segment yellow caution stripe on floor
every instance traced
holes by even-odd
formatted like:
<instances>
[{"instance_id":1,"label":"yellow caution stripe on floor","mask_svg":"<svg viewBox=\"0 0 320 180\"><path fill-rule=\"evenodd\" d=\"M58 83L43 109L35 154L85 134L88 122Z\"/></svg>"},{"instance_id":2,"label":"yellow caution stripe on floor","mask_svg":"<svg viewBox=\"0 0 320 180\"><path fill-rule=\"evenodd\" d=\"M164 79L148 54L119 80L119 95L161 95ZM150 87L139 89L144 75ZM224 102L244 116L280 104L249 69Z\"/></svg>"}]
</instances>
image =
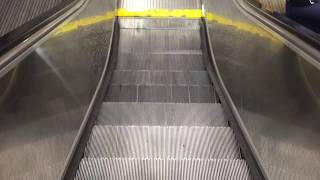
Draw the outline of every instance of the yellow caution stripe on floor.
<instances>
[{"instance_id":1,"label":"yellow caution stripe on floor","mask_svg":"<svg viewBox=\"0 0 320 180\"><path fill-rule=\"evenodd\" d=\"M198 19L202 17L202 10L200 9L156 9L136 10L132 10L123 8L119 8L118 10L117 8L117 16L122 17L155 17L165 18L167 17L182 18Z\"/></svg>"},{"instance_id":2,"label":"yellow caution stripe on floor","mask_svg":"<svg viewBox=\"0 0 320 180\"><path fill-rule=\"evenodd\" d=\"M94 16L81 19L73 21L73 22L66 23L61 26L54 34L55 36L71 31L78 29L78 28L92 25L97 24L104 21L111 20L115 17L115 12L113 11L109 11L102 15Z\"/></svg>"},{"instance_id":3,"label":"yellow caution stripe on floor","mask_svg":"<svg viewBox=\"0 0 320 180\"><path fill-rule=\"evenodd\" d=\"M274 36L258 26L253 25L248 23L237 21L227 18L223 16L218 15L211 12L206 12L206 19L209 21L213 21L219 24L224 25L231 26L241 31L247 32L258 35L261 37L267 38L274 42L279 42L279 40L274 37Z\"/></svg>"},{"instance_id":4,"label":"yellow caution stripe on floor","mask_svg":"<svg viewBox=\"0 0 320 180\"><path fill-rule=\"evenodd\" d=\"M203 17L201 9L171 9L173 10L165 9L152 9L137 11L130 10L128 9L120 8L115 11L109 11L104 14L85 18L77 20L64 24L56 31L54 35L56 36L75 30L79 28L97 24L104 21L112 20L115 16L124 17L156 17L163 18L170 17L183 18L198 19ZM279 42L277 39L266 31L259 27L248 23L236 21L214 13L210 12L206 12L205 18L209 21L213 21L219 24L231 26L241 31L247 32L261 36L269 39L275 42Z\"/></svg>"}]
</instances>

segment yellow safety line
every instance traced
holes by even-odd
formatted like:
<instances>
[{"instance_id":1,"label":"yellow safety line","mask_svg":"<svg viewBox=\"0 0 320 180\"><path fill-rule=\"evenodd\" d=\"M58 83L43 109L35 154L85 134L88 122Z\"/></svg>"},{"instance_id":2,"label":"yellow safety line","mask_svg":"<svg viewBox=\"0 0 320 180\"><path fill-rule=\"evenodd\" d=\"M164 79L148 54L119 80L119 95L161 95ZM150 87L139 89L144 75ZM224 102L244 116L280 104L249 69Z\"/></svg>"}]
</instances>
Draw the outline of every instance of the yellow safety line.
<instances>
[{"instance_id":1,"label":"yellow safety line","mask_svg":"<svg viewBox=\"0 0 320 180\"><path fill-rule=\"evenodd\" d=\"M167 9L153 9L137 11L125 9L124 8L120 8L115 11L107 12L105 14L86 18L67 23L61 26L58 31L55 32L54 36L57 36L70 31L77 29L81 27L87 26L99 23L103 21L111 20L112 19L116 16L123 17L171 17L181 18L181 17L194 19L195 18L201 18L202 16L202 11L199 9L175 9L171 10Z\"/></svg>"},{"instance_id":2,"label":"yellow safety line","mask_svg":"<svg viewBox=\"0 0 320 180\"><path fill-rule=\"evenodd\" d=\"M106 13L102 15L85 18L81 19L71 22L65 24L60 27L54 34L54 36L58 36L59 35L67 32L72 31L79 28L79 27L83 27L96 24L101 22L104 21L110 20L114 18L115 16L115 12L113 11L109 11L111 12L106 12Z\"/></svg>"},{"instance_id":3,"label":"yellow safety line","mask_svg":"<svg viewBox=\"0 0 320 180\"><path fill-rule=\"evenodd\" d=\"M123 8L119 8L118 10L117 8L117 16L122 17L166 17L170 17L181 18L181 17L194 19L198 19L202 17L202 10L200 9L156 9L136 10L132 10Z\"/></svg>"},{"instance_id":4,"label":"yellow safety line","mask_svg":"<svg viewBox=\"0 0 320 180\"><path fill-rule=\"evenodd\" d=\"M239 30L247 32L254 34L256 34L262 37L267 38L274 42L278 42L280 41L266 31L259 27L248 23L241 22L226 18L226 17L215 14L211 12L206 12L206 19L209 21L214 21L220 24L225 25L232 26Z\"/></svg>"},{"instance_id":5,"label":"yellow safety line","mask_svg":"<svg viewBox=\"0 0 320 180\"><path fill-rule=\"evenodd\" d=\"M57 36L64 33L72 31L79 28L79 27L83 27L96 24L105 21L113 19L115 16L124 17L160 17L158 18L172 17L181 18L181 17L193 19L198 19L203 17L201 9L171 9L173 10L165 9L159 9L137 10L132 10L120 8L115 11L106 12L105 14L86 18L81 19L71 22L67 23L63 25L56 31L54 35ZM267 32L259 27L246 23L232 20L220 15L215 14L211 12L206 12L205 18L209 21L214 21L220 24L225 25L232 26L238 30L247 32L258 35L262 37L267 38L275 42L279 42L277 39Z\"/></svg>"}]
</instances>

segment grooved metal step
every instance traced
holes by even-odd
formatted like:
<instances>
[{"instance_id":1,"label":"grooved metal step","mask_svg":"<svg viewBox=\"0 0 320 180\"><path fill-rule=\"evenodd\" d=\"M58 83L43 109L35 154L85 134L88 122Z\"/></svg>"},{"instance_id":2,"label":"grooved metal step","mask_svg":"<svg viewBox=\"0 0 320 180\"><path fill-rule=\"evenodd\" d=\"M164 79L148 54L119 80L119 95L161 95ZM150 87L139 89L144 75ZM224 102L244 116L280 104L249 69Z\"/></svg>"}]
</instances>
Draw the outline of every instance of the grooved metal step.
<instances>
[{"instance_id":1,"label":"grooved metal step","mask_svg":"<svg viewBox=\"0 0 320 180\"><path fill-rule=\"evenodd\" d=\"M243 160L206 159L134 159L124 159L88 158L84 158L81 163L78 171L75 180L143 180L141 179L150 180L252 180L252 179L245 161Z\"/></svg>"},{"instance_id":2,"label":"grooved metal step","mask_svg":"<svg viewBox=\"0 0 320 180\"><path fill-rule=\"evenodd\" d=\"M197 0L140 0L138 4L137 1L133 0L119 0L118 6L119 8L134 9L144 10L149 9L201 9L201 1Z\"/></svg>"},{"instance_id":3,"label":"grooved metal step","mask_svg":"<svg viewBox=\"0 0 320 180\"><path fill-rule=\"evenodd\" d=\"M166 126L227 126L227 119L221 106L221 104L193 103L189 104L179 103L136 103L124 102L120 103L116 102L105 102L102 106L98 118L98 125L123 125Z\"/></svg>"},{"instance_id":4,"label":"grooved metal step","mask_svg":"<svg viewBox=\"0 0 320 180\"><path fill-rule=\"evenodd\" d=\"M119 18L119 24L121 29L147 29L151 30L158 29L166 30L170 29L173 30L178 29L195 30L199 30L200 28L200 23L198 19L190 19L186 21L186 19L175 19L173 22L172 19L160 18L156 19L142 18L133 18L135 19L129 18Z\"/></svg>"},{"instance_id":5,"label":"grooved metal step","mask_svg":"<svg viewBox=\"0 0 320 180\"><path fill-rule=\"evenodd\" d=\"M198 86L200 85L192 86L186 85L182 86L170 85L110 85L107 93L105 97L105 101L112 102L158 102L169 103L167 102L176 103L218 103L219 101L218 97L215 91L213 86L207 85L209 86Z\"/></svg>"},{"instance_id":6,"label":"grooved metal step","mask_svg":"<svg viewBox=\"0 0 320 180\"><path fill-rule=\"evenodd\" d=\"M236 159L240 158L240 153L238 145L232 130L228 127L199 127L169 126L162 127L158 126L94 126L90 139L87 145L86 154L85 152L86 157L126 158L158 158L199 159L211 159L215 158L222 159Z\"/></svg>"},{"instance_id":7,"label":"grooved metal step","mask_svg":"<svg viewBox=\"0 0 320 180\"><path fill-rule=\"evenodd\" d=\"M197 71L206 70L202 60L202 55L200 50L198 53L188 51L190 54L173 54L175 53L169 54L165 54L165 52L160 53L156 54L148 53L138 53L124 52L120 49L121 52L118 55L118 59L116 69L121 70L158 70L181 71Z\"/></svg>"},{"instance_id":8,"label":"grooved metal step","mask_svg":"<svg viewBox=\"0 0 320 180\"><path fill-rule=\"evenodd\" d=\"M167 51L188 50L186 51L193 50L201 50L201 43L199 30L186 30L182 29L172 30L156 30L134 29L120 29L120 33L121 35L119 41L119 47L121 47L121 50L132 52L160 52Z\"/></svg>"},{"instance_id":9,"label":"grooved metal step","mask_svg":"<svg viewBox=\"0 0 320 180\"><path fill-rule=\"evenodd\" d=\"M212 85L211 80L210 80L206 71L162 71L140 70L136 71L130 70L115 70L113 73L113 77L111 83L115 85L143 85L189 85L193 86L198 85Z\"/></svg>"}]
</instances>

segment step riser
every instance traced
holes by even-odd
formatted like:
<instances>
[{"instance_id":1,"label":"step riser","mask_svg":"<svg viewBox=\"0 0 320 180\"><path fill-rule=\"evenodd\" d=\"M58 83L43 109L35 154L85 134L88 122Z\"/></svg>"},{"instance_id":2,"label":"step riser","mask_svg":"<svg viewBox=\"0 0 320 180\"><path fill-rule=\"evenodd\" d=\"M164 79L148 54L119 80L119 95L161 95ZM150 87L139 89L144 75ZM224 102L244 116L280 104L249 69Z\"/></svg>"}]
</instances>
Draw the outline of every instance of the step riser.
<instances>
[{"instance_id":1,"label":"step riser","mask_svg":"<svg viewBox=\"0 0 320 180\"><path fill-rule=\"evenodd\" d=\"M117 70L113 72L113 78L110 84L117 85L121 85L119 84L126 85L178 85L187 86L185 85L194 86L213 86L208 76L206 71L191 71L187 72L183 71L174 71L176 72L170 71L129 71Z\"/></svg>"},{"instance_id":2,"label":"step riser","mask_svg":"<svg viewBox=\"0 0 320 180\"><path fill-rule=\"evenodd\" d=\"M185 104L163 103L113 103L109 102L107 103L103 103L103 105L98 118L99 119L98 124L101 125L128 125L171 126L216 126L223 127L227 126L227 120L222 109L221 104Z\"/></svg>"},{"instance_id":3,"label":"step riser","mask_svg":"<svg viewBox=\"0 0 320 180\"><path fill-rule=\"evenodd\" d=\"M140 0L138 5L135 0L119 0L118 7L120 8L124 8L129 10L133 9L137 9L138 6L141 12L141 10L145 10L164 9L172 10L177 9L201 9L201 1L195 0L160 0L162 1L156 0Z\"/></svg>"},{"instance_id":4,"label":"step riser","mask_svg":"<svg viewBox=\"0 0 320 180\"><path fill-rule=\"evenodd\" d=\"M245 161L241 160L187 160L149 159L142 160L140 159L84 159L81 163L77 174L75 180L143 180L141 179L148 180L252 180L247 167Z\"/></svg>"},{"instance_id":5,"label":"step riser","mask_svg":"<svg viewBox=\"0 0 320 180\"><path fill-rule=\"evenodd\" d=\"M217 94L212 86L149 86L143 85L139 86L133 85L110 85L105 101L112 102L159 102L166 103L170 102L175 103L217 103L219 100Z\"/></svg>"},{"instance_id":6,"label":"step riser","mask_svg":"<svg viewBox=\"0 0 320 180\"><path fill-rule=\"evenodd\" d=\"M137 52L159 52L168 51L185 50L189 51L190 50L201 50L200 34L198 30L155 30L133 29L121 29L120 31L121 35L119 41L119 45L122 51Z\"/></svg>"},{"instance_id":7,"label":"step riser","mask_svg":"<svg viewBox=\"0 0 320 180\"><path fill-rule=\"evenodd\" d=\"M86 149L86 157L127 158L177 158L182 159L189 158L212 159L212 158L227 159L235 159L240 158L240 155L236 140L232 131L230 128L191 127L168 127L132 126L96 126L93 130L92 135Z\"/></svg>"},{"instance_id":8,"label":"step riser","mask_svg":"<svg viewBox=\"0 0 320 180\"><path fill-rule=\"evenodd\" d=\"M122 50L118 55L118 60L116 69L121 70L159 70L182 71L201 71L206 69L202 61L202 54L154 54L147 53L125 52ZM197 52L201 53L201 51Z\"/></svg>"},{"instance_id":9,"label":"step riser","mask_svg":"<svg viewBox=\"0 0 320 180\"><path fill-rule=\"evenodd\" d=\"M140 18L136 19L128 18L119 18L119 24L121 29L141 29L139 28L152 30L155 29L165 29L163 30L169 29L174 30L178 29L195 30L199 30L200 28L200 21L198 20L191 20L185 21L185 19L175 19L175 21L171 21L170 19L165 19L161 18L157 19L150 19Z\"/></svg>"}]
</instances>

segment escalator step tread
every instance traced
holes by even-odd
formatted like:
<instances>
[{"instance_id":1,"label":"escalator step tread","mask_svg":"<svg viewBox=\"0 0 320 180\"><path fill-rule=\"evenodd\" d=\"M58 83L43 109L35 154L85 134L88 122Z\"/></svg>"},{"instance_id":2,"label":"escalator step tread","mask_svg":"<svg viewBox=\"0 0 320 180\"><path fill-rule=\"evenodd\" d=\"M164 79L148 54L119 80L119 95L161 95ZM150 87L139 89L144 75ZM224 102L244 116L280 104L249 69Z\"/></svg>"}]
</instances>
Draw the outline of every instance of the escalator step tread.
<instances>
[{"instance_id":1,"label":"escalator step tread","mask_svg":"<svg viewBox=\"0 0 320 180\"><path fill-rule=\"evenodd\" d=\"M188 30L184 29L168 30L157 30L135 29L120 29L120 33L121 35L119 41L119 48L126 51L133 52L160 52L167 51L188 50L201 50L201 40L199 30Z\"/></svg>"},{"instance_id":2,"label":"escalator step tread","mask_svg":"<svg viewBox=\"0 0 320 180\"><path fill-rule=\"evenodd\" d=\"M201 71L206 70L202 60L202 53L186 54L180 54L183 52L179 52L179 54L165 54L166 52L156 54L148 53L137 53L123 52L121 51L118 55L118 59L116 69L121 70L158 70L181 71Z\"/></svg>"},{"instance_id":3,"label":"escalator step tread","mask_svg":"<svg viewBox=\"0 0 320 180\"><path fill-rule=\"evenodd\" d=\"M192 19L188 20L184 19L174 19L174 22L172 19L162 18L157 19L139 18L131 19L133 18L119 18L119 24L121 29L151 29L149 30L158 29L172 29L170 30L179 29L188 29L199 30L200 28L200 23L198 19Z\"/></svg>"},{"instance_id":4,"label":"escalator step tread","mask_svg":"<svg viewBox=\"0 0 320 180\"><path fill-rule=\"evenodd\" d=\"M182 86L170 85L110 85L107 93L105 97L105 101L114 102L160 102L167 103L165 102L182 103L218 103L219 99L217 95L213 86L209 85L205 86L204 85L198 86L200 85L190 86L186 85Z\"/></svg>"},{"instance_id":5,"label":"escalator step tread","mask_svg":"<svg viewBox=\"0 0 320 180\"><path fill-rule=\"evenodd\" d=\"M162 126L223 126L221 127L227 126L227 118L220 104L215 103L211 104L203 103L194 103L190 104L186 103L141 103L119 102L104 102L101 108L100 113L98 117L98 125L139 125Z\"/></svg>"},{"instance_id":6,"label":"escalator step tread","mask_svg":"<svg viewBox=\"0 0 320 180\"><path fill-rule=\"evenodd\" d=\"M249 170L244 160L207 159L183 159L179 160L173 159L129 159L125 158L123 159L93 158L84 158L81 162L75 180L106 180L104 179L115 180L123 179L132 180L139 180L143 179L154 180L212 180L252 180Z\"/></svg>"},{"instance_id":7,"label":"escalator step tread","mask_svg":"<svg viewBox=\"0 0 320 180\"><path fill-rule=\"evenodd\" d=\"M142 9L142 10L153 9L167 9L171 10L178 9L201 9L201 1L195 0L140 0L138 6L136 3L138 2L135 0L119 0L118 4L120 8L129 9L127 10L136 9L138 8L139 6L138 11ZM170 20L173 21L175 21L175 19Z\"/></svg>"},{"instance_id":8,"label":"escalator step tread","mask_svg":"<svg viewBox=\"0 0 320 180\"><path fill-rule=\"evenodd\" d=\"M241 158L239 148L234 134L231 128L227 127L198 127L194 126L190 127L180 126L101 126L97 125L93 129L91 136L86 149L86 157L126 158L156 158L191 159L195 158L202 159L237 159Z\"/></svg>"},{"instance_id":9,"label":"escalator step tread","mask_svg":"<svg viewBox=\"0 0 320 180\"><path fill-rule=\"evenodd\" d=\"M206 71L166 71L160 70L162 71L139 70L137 71L131 70L116 70L113 72L113 76L111 84L118 85L122 84L127 85L169 85L210 85L212 84L210 80Z\"/></svg>"}]
</instances>

